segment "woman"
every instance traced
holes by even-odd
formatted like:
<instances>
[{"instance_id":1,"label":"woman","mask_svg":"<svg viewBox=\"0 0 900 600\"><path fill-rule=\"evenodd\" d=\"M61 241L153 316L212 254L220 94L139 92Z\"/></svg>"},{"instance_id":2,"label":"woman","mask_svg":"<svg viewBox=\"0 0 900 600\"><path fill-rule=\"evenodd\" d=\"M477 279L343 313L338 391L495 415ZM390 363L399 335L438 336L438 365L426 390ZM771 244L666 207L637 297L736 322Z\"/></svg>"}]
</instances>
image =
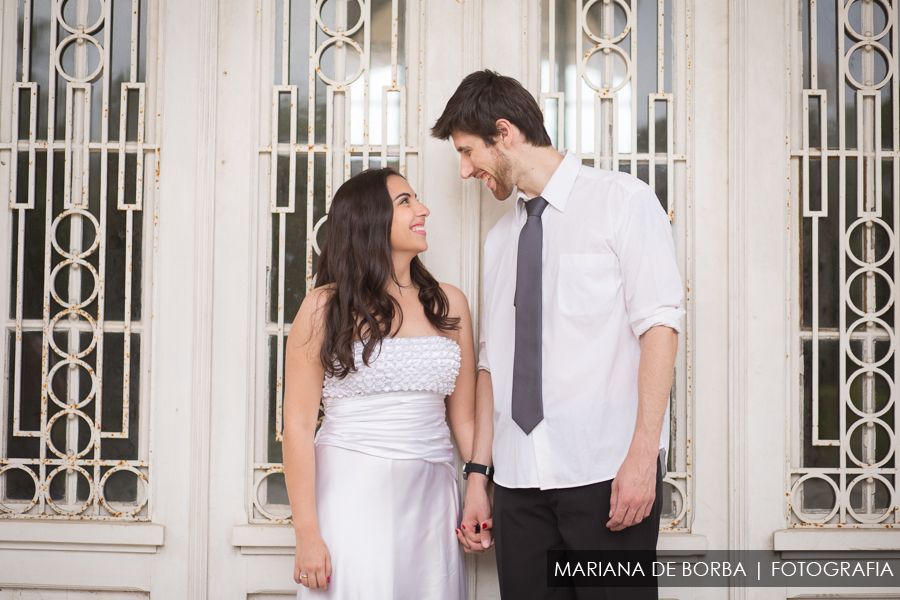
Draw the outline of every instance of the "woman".
<instances>
[{"instance_id":1,"label":"woman","mask_svg":"<svg viewBox=\"0 0 900 600\"><path fill-rule=\"evenodd\" d=\"M298 597L386 600L420 598L458 600L466 597L464 569L455 533L460 512L449 425L464 460L469 460L473 441L475 366L469 309L464 295L453 286L436 282L416 255L428 249L424 222L429 213L404 178L391 169L368 170L347 181L335 194L329 215L329 229L318 264L315 288L305 299L295 319L287 343L284 412L284 467L297 541L294 577L299 584ZM314 443L320 397L326 414Z\"/></svg>"}]
</instances>

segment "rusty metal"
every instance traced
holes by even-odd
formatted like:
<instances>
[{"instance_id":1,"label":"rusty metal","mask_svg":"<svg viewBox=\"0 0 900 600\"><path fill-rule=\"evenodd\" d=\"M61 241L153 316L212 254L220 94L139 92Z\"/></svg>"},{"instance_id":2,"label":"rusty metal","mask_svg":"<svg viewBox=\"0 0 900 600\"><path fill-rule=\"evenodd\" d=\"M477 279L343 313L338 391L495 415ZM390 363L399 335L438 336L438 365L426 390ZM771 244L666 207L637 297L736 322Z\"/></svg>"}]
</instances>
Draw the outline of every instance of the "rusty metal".
<instances>
[{"instance_id":1,"label":"rusty metal","mask_svg":"<svg viewBox=\"0 0 900 600\"><path fill-rule=\"evenodd\" d=\"M802 0L801 9L808 18L806 35L798 22L796 42L805 34L808 39L801 45L803 70L809 75L807 88L799 71L793 74L792 97L803 103L793 112L801 119L790 131L792 166L800 175L789 191L799 197L803 241L812 254L808 267L801 266L793 281L809 298L811 311L809 327L799 320L793 331L800 385L787 423L793 434L787 441L788 474L785 483L786 514L790 527L887 528L897 526L900 498L897 492L897 460L900 413L896 408L896 377L900 363L897 345L897 280L900 270L896 239L900 226L900 86L898 82L898 2L887 0ZM823 259L819 256L822 249L838 248L836 269L839 277L838 327L821 322L820 307L827 300L821 296ZM822 380L822 346L838 344L837 389ZM833 13L837 30L822 40L829 52L817 52L823 33L816 24ZM821 415L838 416L837 436L829 438L821 432ZM813 462L805 453L807 448L834 447L837 456ZM882 195L882 168L891 165L891 196ZM823 67L836 71L837 97L829 97L830 72L820 76ZM836 104L836 131L829 131L829 103ZM887 385L888 399L879 398L878 378ZM811 373L804 373L806 345L810 348ZM885 71L876 77L876 54L881 54ZM813 186L811 166L815 161L822 171ZM828 179L830 166L837 166L838 186ZM882 114L893 123L889 135L882 126ZM818 122L813 124L809 106L818 105ZM859 32L851 22L851 12L858 11ZM878 251L876 239L881 237L890 241ZM847 187L850 175L856 176L855 190ZM851 125L856 129L856 140L847 139ZM859 78L854 73L850 57L855 55ZM877 286L884 286L888 295L876 295ZM837 210L829 211L829 202L836 197ZM821 396L825 384L835 393ZM814 146L810 138L817 131L819 144ZM808 292L804 292L804 278L812 282ZM810 407L804 408L803 399L809 393ZM876 17L876 5L882 12L881 23ZM879 442L878 427L886 433ZM891 202L890 214L882 205ZM858 431L859 444L851 443ZM810 389L803 389L808 375ZM811 439L803 439L808 427ZM852 174L850 159L857 164ZM851 291L858 283L861 293Z\"/></svg>"},{"instance_id":2,"label":"rusty metal","mask_svg":"<svg viewBox=\"0 0 900 600\"><path fill-rule=\"evenodd\" d=\"M313 266L334 193L356 169L368 169L374 159L382 166L393 164L406 176L417 175L422 169L409 170L411 160L421 161L422 129L421 117L423 64L422 49L408 49L403 57L402 23L410 30L419 24L418 18L408 18L401 0L364 1L360 0L258 0L262 48L281 46L273 55L275 67L262 78L260 93L268 118L258 155L269 170L260 191L267 204L268 240L264 335L264 372L270 372L273 389L265 388L256 414L255 443L249 506L253 522L285 522L289 518L272 498L275 493L268 483L271 476L282 472L280 464L268 462L269 444L281 444L283 431L284 343L290 330L286 279L295 275L286 273L288 245L298 236L304 236L306 293L313 288ZM297 178L306 176L305 231L287 230L288 216L305 209L295 206ZM290 61L305 57L307 97L301 105L298 81L291 81ZM291 22L300 16L309 22L308 46L301 49L290 33ZM417 131L410 131L407 76L416 80L418 118L411 124ZM378 44L389 55L390 65L372 68L372 44ZM373 10L390 12L390 30L373 30ZM306 139L296 139L300 110L307 116ZM274 395L274 431L269 431L269 394ZM325 51L333 53L333 73L322 67ZM290 135L278 139L284 118L290 120ZM278 160L287 161L287 178L278 176ZM290 113L286 114L281 99L290 96ZM326 23L325 7L332 11L334 23ZM274 359L269 361L269 341L275 345ZM354 5L360 17L350 24ZM409 66L408 75L400 67L404 58ZM317 87L325 102L317 105ZM360 65L355 69L350 65L355 56Z\"/></svg>"},{"instance_id":3,"label":"rusty metal","mask_svg":"<svg viewBox=\"0 0 900 600\"><path fill-rule=\"evenodd\" d=\"M656 192L656 165L666 165L666 194L664 206L672 223L678 257L686 279L686 324L682 357L676 367L676 381L671 396L671 431L670 452L674 469L663 480L674 499L674 515L660 521L661 532L690 532L692 513L692 344L691 245L688 240L691 185L690 176L690 155L685 152L690 138L690 111L682 107L689 106L691 89L690 66L691 24L690 3L677 0L670 2L671 17L680 27L666 31L666 0L656 0L653 18L639 18L638 3L621 0L591 0L569 3L565 0L549 0L542 5L542 20L548 24L542 55L540 103L545 115L545 126L558 149L567 148L588 164L610 170L624 170L641 177L639 167L648 167L646 182ZM648 95L647 151L638 152L638 71L647 72L649 67L657 89ZM673 46L683 50L685 58L680 64L673 61L671 67L681 83L672 90L666 90L666 40L670 35ZM658 149L656 139L658 104L665 107L666 147ZM637 40L645 35L656 37L653 54L639 54ZM574 6L575 17L564 23L559 17L558 10ZM591 11L599 12L599 31L593 31L589 17ZM688 134L677 138L676 123L685 128ZM591 60L600 60L600 70L588 66ZM673 31L684 32L684 38L675 40ZM615 71L616 59L625 68ZM622 24L616 28L616 11ZM678 122L678 111L685 115Z\"/></svg>"},{"instance_id":4,"label":"rusty metal","mask_svg":"<svg viewBox=\"0 0 900 600\"><path fill-rule=\"evenodd\" d=\"M23 0L22 28L5 30L22 50L22 70L0 74L3 85L12 85L14 101L2 118L12 118L12 135L0 141L0 162L9 162L10 211L18 211L18 231L9 244L18 268L14 291L15 319L7 321L6 330L14 339L13 355L6 361L13 384L12 408L4 414L13 436L40 438L40 444L33 456L12 458L7 454L8 440L0 457L0 518L103 520L149 520L150 489L147 397L141 399L141 435L129 430L132 413L131 382L132 336L145 343L143 322L132 320L133 280L135 241L145 236L135 225L134 213L143 210L143 200L158 190L159 114L145 118L147 83L138 79L139 39L147 40L147 73L154 83L158 75L157 21L151 13L141 26L140 0L99 0L99 15L89 24L91 2L54 0L45 3ZM45 237L43 249L42 319L23 319L25 250L41 241L25 237L26 221L40 217L34 210L37 180L36 153L45 153ZM121 423L102 423L105 344L108 332L123 335ZM22 335L39 332L42 338L40 407L22 406ZM124 319L106 319L107 265L112 252L121 252L124 265ZM124 249L108 247L108 162L110 153L119 158L115 209L125 213ZM118 90L112 90L110 38L119 26L130 30L131 44L120 51L131 60L127 79ZM135 502L116 502L107 497L106 485L118 472L134 475ZM129 460L101 460L105 439L135 439L139 448ZM27 472L34 485L33 498L10 498L7 472ZM38 32L49 37L49 63L31 62L31 41ZM109 93L121 94L118 140L109 140ZM47 80L47 130L37 132L38 80ZM57 80L64 88L65 124L62 139L56 138ZM27 199L16 198L26 174L17 172L17 153L28 151ZM56 182L54 156L62 156L62 210L53 204ZM40 426L33 430L22 426L22 410L39 408ZM131 18L123 25L111 20L112 3L131 8ZM19 113L29 110L27 142L18 131ZM99 159L98 189L92 189L91 157ZM133 191L126 184L126 159L134 159ZM98 50L97 66L89 71L88 48ZM92 95L101 94L99 113L92 113ZM57 395L53 381L65 380L66 393ZM37 8L49 9L49 22L34 15ZM137 94L136 112L129 113L130 92ZM146 232L155 230L156 208L153 219L143 223ZM86 482L88 496L79 500L79 482ZM126 140L132 114L136 139ZM99 122L99 140L92 139L92 121ZM144 166L149 164L155 177L145 182ZM50 495L51 483L60 476L64 481ZM68 286L59 285L62 273L68 274ZM146 253L156 252L154 243L144 245ZM93 237L84 238L85 227L93 228ZM151 0L149 10L159 12L159 4ZM67 51L75 55L72 62L62 60ZM62 235L64 222L68 227L68 240ZM158 107L157 90L150 106ZM13 2L14 24L19 9ZM149 144L144 136L152 130ZM144 275L150 268L145 260Z\"/></svg>"}]
</instances>

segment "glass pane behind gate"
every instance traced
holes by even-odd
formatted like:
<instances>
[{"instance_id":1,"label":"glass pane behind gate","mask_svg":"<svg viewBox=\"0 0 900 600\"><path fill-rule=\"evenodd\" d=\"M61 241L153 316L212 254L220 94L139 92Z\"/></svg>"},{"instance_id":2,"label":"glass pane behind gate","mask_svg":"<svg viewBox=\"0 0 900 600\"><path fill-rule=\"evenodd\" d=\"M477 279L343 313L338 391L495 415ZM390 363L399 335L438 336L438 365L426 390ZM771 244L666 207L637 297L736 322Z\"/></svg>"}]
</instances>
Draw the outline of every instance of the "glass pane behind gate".
<instances>
[{"instance_id":1,"label":"glass pane behind gate","mask_svg":"<svg viewBox=\"0 0 900 600\"><path fill-rule=\"evenodd\" d=\"M263 77L261 104L269 112L260 141L261 202L266 206L265 335L260 361L267 374L266 394L255 410L255 460L251 484L251 521L286 522L289 518L281 458L284 341L304 295L310 288L331 198L342 181L366 168L392 167L411 177L414 189L422 132L418 130L418 96L413 91L424 75L406 66L423 64L411 44L410 12L404 0L329 0L318 6L308 0L262 0L264 46L271 54L272 71ZM540 98L550 134L557 146L576 150L587 164L633 172L655 188L666 211L680 229L684 222L675 218L676 205L684 206L686 155L675 144L676 101L673 49L674 10L684 11L678 0L635 0L594 4L581 24L582 1L545 0L542 4L543 41ZM665 494L664 527L676 531L689 530L690 515L689 397L672 387L672 448ZM618 114L614 139L594 135L602 123L612 122L612 114ZM609 46L611 55L598 51L592 58L582 59L586 50L599 43Z\"/></svg>"},{"instance_id":2,"label":"glass pane behind gate","mask_svg":"<svg viewBox=\"0 0 900 600\"><path fill-rule=\"evenodd\" d=\"M3 239L10 270L3 349L8 380L0 410L5 425L0 460L0 510L9 518L148 520L149 516L148 407L143 393L145 260L145 200L150 208L156 188L156 17L159 7L153 0L68 0L21 0L3 5L3 52L17 56L15 71L0 74L4 110L0 141L0 182L9 192L9 229Z\"/></svg>"},{"instance_id":3,"label":"glass pane behind gate","mask_svg":"<svg viewBox=\"0 0 900 600\"><path fill-rule=\"evenodd\" d=\"M685 168L689 159L676 140L677 110L684 101L687 82L676 88L677 74L673 53L675 14L685 15L683 4L673 0L619 0L606 2L543 0L542 9L541 92L538 98L544 111L545 125L556 148L576 153L585 165L630 173L651 186L673 222L673 237L683 240L687 208ZM660 524L662 531L690 531L691 510L690 405L689 390L673 385L670 401L671 440L663 496L663 512ZM685 248L677 242L680 263L685 267ZM675 366L679 376L688 369L687 360Z\"/></svg>"},{"instance_id":4,"label":"glass pane behind gate","mask_svg":"<svg viewBox=\"0 0 900 600\"><path fill-rule=\"evenodd\" d=\"M252 521L283 522L290 519L281 461L284 343L293 320L307 292L312 288L316 263L327 226L326 214L335 191L344 180L364 169L391 166L415 182L420 140L417 121L408 116L417 113L418 99L408 86L406 66L408 62L407 7L406 0L327 0L319 4L307 0L265 0L260 2L267 26L262 30L273 32L262 41L271 51L272 71L263 78L261 105L269 109L267 130L260 135L261 200L267 208L265 233L268 239L265 269L265 353L262 361L268 374L265 401L257 405L255 457L251 489Z\"/></svg>"},{"instance_id":5,"label":"glass pane behind gate","mask_svg":"<svg viewBox=\"0 0 900 600\"><path fill-rule=\"evenodd\" d=\"M898 502L895 487L897 439L900 423L895 406L897 360L896 283L900 268L895 239L898 229L898 183L900 176L900 140L898 136L898 3L886 0L855 2L802 0L800 11L802 70L793 87L802 121L792 131L792 154L799 181L799 294L800 406L795 408L800 427L793 450L787 493L792 527L896 527Z\"/></svg>"}]
</instances>

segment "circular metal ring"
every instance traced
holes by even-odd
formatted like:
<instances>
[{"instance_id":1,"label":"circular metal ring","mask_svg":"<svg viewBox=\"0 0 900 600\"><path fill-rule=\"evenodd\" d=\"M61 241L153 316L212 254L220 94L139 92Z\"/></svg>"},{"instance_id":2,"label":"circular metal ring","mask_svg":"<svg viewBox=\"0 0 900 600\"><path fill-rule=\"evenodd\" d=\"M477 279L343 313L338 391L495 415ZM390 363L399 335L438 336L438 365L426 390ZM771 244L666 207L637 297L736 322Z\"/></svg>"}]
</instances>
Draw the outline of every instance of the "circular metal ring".
<instances>
[{"instance_id":1,"label":"circular metal ring","mask_svg":"<svg viewBox=\"0 0 900 600\"><path fill-rule=\"evenodd\" d=\"M34 472L23 465L13 464L8 464L0 468L0 475L10 470L16 469L24 471L29 474L34 482L35 490L33 497L29 504L23 509L19 510L15 510L3 504L0 498L0 511L12 514L24 514L38 503L39 496L40 484L38 479ZM4 487L8 490L8 485Z\"/></svg>"},{"instance_id":2,"label":"circular metal ring","mask_svg":"<svg viewBox=\"0 0 900 600\"><path fill-rule=\"evenodd\" d=\"M858 315L865 318L877 317L883 314L892 307L894 294L891 294L885 306L875 312L864 312L855 305L849 292L852 282L860 275L864 273L868 275L870 273L877 274L884 278L888 285L889 289L893 292L894 284L886 272L878 268L872 268L868 266L857 270L848 278L844 285L847 292L847 305Z\"/></svg>"},{"instance_id":3,"label":"circular metal ring","mask_svg":"<svg viewBox=\"0 0 900 600\"><path fill-rule=\"evenodd\" d=\"M853 86L860 90L875 90L879 89L888 83L891 79L893 75L893 64L890 53L884 46L877 42L861 41L855 44L850 48L842 59L844 63L844 69L847 78ZM855 79L850 71L849 64L850 56L857 50L862 47L869 45L875 50L881 53L884 58L887 69L884 79L876 84L870 85L863 85Z\"/></svg>"},{"instance_id":4,"label":"circular metal ring","mask_svg":"<svg viewBox=\"0 0 900 600\"><path fill-rule=\"evenodd\" d=\"M890 427L882 420L869 415L856 421L847 431L845 438L846 442L842 444L843 448L848 458L861 468L878 468L885 464L894 454L893 448L895 436ZM890 450L881 461L872 464L864 463L857 458L853 452L850 444L850 440L854 431L863 424L872 423L881 426L887 433L891 441L889 446Z\"/></svg>"},{"instance_id":5,"label":"circular metal ring","mask_svg":"<svg viewBox=\"0 0 900 600\"><path fill-rule=\"evenodd\" d=\"M55 455L64 460L76 460L84 456L96 445L97 439L97 432L91 420L86 414L79 410L75 409L67 409L56 413L49 419L45 430L47 433L46 440L47 446ZM65 454L60 452L53 443L52 437L49 433L56 421L64 415L68 415L73 414L85 420L88 425L91 432L91 437L84 449L80 452L73 454Z\"/></svg>"},{"instance_id":6,"label":"circular metal ring","mask_svg":"<svg viewBox=\"0 0 900 600\"><path fill-rule=\"evenodd\" d=\"M106 0L98 0L100 7L100 16L95 23L87 27L81 28L77 28L70 25L63 19L63 9L69 0L64 0L60 3L57 21L63 29L73 34L86 33L90 33L98 29L104 22L106 10Z\"/></svg>"},{"instance_id":7,"label":"circular metal ring","mask_svg":"<svg viewBox=\"0 0 900 600\"><path fill-rule=\"evenodd\" d=\"M314 63L316 71L320 79L328 85L337 86L343 86L348 85L355 81L362 73L365 62L364 57L364 52L357 42L350 38L343 35L330 38L320 45L314 56ZM321 69L320 60L325 49L330 45L337 43L339 40L350 45L355 48L360 58L360 63L357 72L351 77L339 82L334 81L325 75Z\"/></svg>"},{"instance_id":8,"label":"circular metal ring","mask_svg":"<svg viewBox=\"0 0 900 600\"><path fill-rule=\"evenodd\" d=\"M866 41L875 41L885 36L890 30L893 25L893 10L882 0L876 0L884 9L886 16L885 28L880 32L874 35L866 36L856 31L850 24L850 20L849 11L851 7L858 0L850 0L844 8L844 19L845 29L848 34L855 39Z\"/></svg>"},{"instance_id":9,"label":"circular metal ring","mask_svg":"<svg viewBox=\"0 0 900 600\"><path fill-rule=\"evenodd\" d=\"M852 374L847 382L847 386L848 390L856 378L868 373L877 374L882 377L887 381L890 391L890 396L885 406L876 413L865 413L856 407L853 402L848 400L847 405L854 413L863 418L870 417L880 417L892 407L894 403L896 388L894 383L882 369L875 368L869 369L859 369Z\"/></svg>"},{"instance_id":10,"label":"circular metal ring","mask_svg":"<svg viewBox=\"0 0 900 600\"><path fill-rule=\"evenodd\" d=\"M48 324L48 340L49 344L57 354L64 358L82 358L91 352L97 344L99 336L99 331L96 323L92 317L87 313L79 308L68 308L58 313L52 318ZM68 314L77 314L83 316L90 324L92 328L93 336L90 344L86 349L78 353L67 353L60 350L52 334L57 321Z\"/></svg>"},{"instance_id":11,"label":"circular metal ring","mask_svg":"<svg viewBox=\"0 0 900 600\"><path fill-rule=\"evenodd\" d=\"M882 320L876 317L866 317L858 320L847 328L848 335L852 333L856 328L865 323L875 323L881 326L883 330L887 333L890 339L889 344L890 349L894 347L894 334L891 328ZM852 348L848 346L847 356L855 363L865 369L878 367L887 362L893 354L893 350L887 352L883 358L876 362L869 363L863 361L856 357L852 350Z\"/></svg>"},{"instance_id":12,"label":"circular metal ring","mask_svg":"<svg viewBox=\"0 0 900 600\"><path fill-rule=\"evenodd\" d=\"M276 515L266 510L259 501L259 489L262 482L271 475L279 473L284 474L283 467L277 466L268 468L261 478L254 484L253 493L253 504L259 512L271 521L279 523L289 523L292 517L292 514L282 515Z\"/></svg>"},{"instance_id":13,"label":"circular metal ring","mask_svg":"<svg viewBox=\"0 0 900 600\"><path fill-rule=\"evenodd\" d=\"M594 90L599 93L606 91L611 92L615 92L621 89L630 81L632 65L629 57L619 46L603 43L593 46L584 56L583 61L585 67L583 77L585 83ZM595 85L588 75L586 66L587 62L591 56L601 49L608 49L617 54L623 59L626 68L625 75L620 83L610 88L601 88Z\"/></svg>"},{"instance_id":14,"label":"circular metal ring","mask_svg":"<svg viewBox=\"0 0 900 600\"><path fill-rule=\"evenodd\" d=\"M670 526L675 526L683 520L686 514L687 508L687 503L685 500L685 493L681 488L676 481L668 477L663 477L663 484L668 484L675 490L676 490L681 498L681 509L676 517L670 521Z\"/></svg>"},{"instance_id":15,"label":"circular metal ring","mask_svg":"<svg viewBox=\"0 0 900 600\"><path fill-rule=\"evenodd\" d=\"M329 0L317 0L315 7L315 20L324 33L330 36L337 36L343 33L343 35L351 35L360 29L363 25L364 13L363 0L355 0L360 8L360 17L356 24L348 30L344 32L336 32L331 30L325 26L321 14L322 6Z\"/></svg>"},{"instance_id":16,"label":"circular metal ring","mask_svg":"<svg viewBox=\"0 0 900 600\"><path fill-rule=\"evenodd\" d=\"M51 272L49 279L50 284L49 287L51 294L56 301L58 303L65 308L70 309L80 309L90 304L99 293L99 276L92 265L80 258L69 258L59 263ZM77 303L68 303L60 298L55 288L55 281L58 274L61 269L72 264L76 264L87 268L94 278L94 284L92 294L86 299Z\"/></svg>"},{"instance_id":17,"label":"circular metal ring","mask_svg":"<svg viewBox=\"0 0 900 600\"><path fill-rule=\"evenodd\" d=\"M98 389L98 382L95 373L91 367L83 361L73 358L67 358L57 363L49 372L47 378L47 392L52 401L59 406L64 409L74 408L79 409L87 405L94 397ZM85 369L91 377L92 385L90 392L85 399L74 405L60 401L54 392L52 383L54 376L58 370L67 365L76 365Z\"/></svg>"},{"instance_id":18,"label":"circular metal ring","mask_svg":"<svg viewBox=\"0 0 900 600\"><path fill-rule=\"evenodd\" d=\"M100 491L99 500L103 507L115 517L129 517L134 516L142 510L146 504L148 499L147 488L149 484L145 476L136 468L130 465L117 465L105 473L102 477L98 486ZM105 486L107 481L112 474L123 471L132 472L137 476L138 481L143 482L143 486L138 485L139 490L143 490L144 494L139 494L138 498L142 500L136 504L136 508L130 511L119 511L110 506L105 497Z\"/></svg>"},{"instance_id":19,"label":"circular metal ring","mask_svg":"<svg viewBox=\"0 0 900 600\"><path fill-rule=\"evenodd\" d=\"M889 508L896 505L896 490L882 475L875 473L863 473L854 478L847 487L844 500L849 513L857 520L863 523L870 524L880 523L895 512ZM876 518L870 519L855 512L849 500L851 491L856 484L870 477L881 481L891 493L891 500L888 508L881 515Z\"/></svg>"},{"instance_id":20,"label":"circular metal ring","mask_svg":"<svg viewBox=\"0 0 900 600\"><path fill-rule=\"evenodd\" d=\"M79 33L76 33L63 39L54 52L54 57L57 72L64 78L69 81L75 83L85 83L93 80L100 74L104 67L103 58L103 49L99 42L91 35ZM97 67L91 74L83 78L73 77L66 73L62 66L62 52L68 45L80 39L90 41L97 48L99 55L99 59Z\"/></svg>"},{"instance_id":21,"label":"circular metal ring","mask_svg":"<svg viewBox=\"0 0 900 600\"><path fill-rule=\"evenodd\" d=\"M48 492L45 496L47 503L58 513L66 515L77 515L84 511L93 501L95 493L94 485L90 476L86 470L74 464L63 464L58 467L47 476L46 485L46 489L49 490L53 478L61 471L66 471L71 470L82 474L86 479L89 485L90 492L86 501L78 508L74 510L67 510L62 508L53 501L51 496Z\"/></svg>"},{"instance_id":22,"label":"circular metal ring","mask_svg":"<svg viewBox=\"0 0 900 600\"><path fill-rule=\"evenodd\" d=\"M615 4L619 5L625 13L626 17L626 22L625 29L617 36L608 40L597 36L591 31L587 24L587 16L588 12L599 0L590 0L583 8L583 17L582 21L584 25L582 28L585 34L592 40L599 43L607 42L614 43L620 42L626 37L633 27L633 13L628 5L622 0L614 0Z\"/></svg>"},{"instance_id":23,"label":"circular metal ring","mask_svg":"<svg viewBox=\"0 0 900 600\"><path fill-rule=\"evenodd\" d=\"M99 246L100 240L100 227L96 218L89 212L81 208L71 208L62 213L55 218L51 226L51 232L50 237L51 243L56 251L65 258L84 258L93 252ZM87 217L93 224L95 233L94 240L91 246L86 250L80 253L74 253L63 250L56 240L56 233L59 225L63 219L72 216L76 216Z\"/></svg>"},{"instance_id":24,"label":"circular metal ring","mask_svg":"<svg viewBox=\"0 0 900 600\"><path fill-rule=\"evenodd\" d=\"M882 266L893 254L894 238L893 233L888 225L884 223L881 219L864 217L853 222L847 229L845 236L848 250L847 255L850 260L859 266L865 268ZM865 262L854 255L849 249L849 243L850 237L854 230L859 227L868 222L872 222L880 227L887 233L889 241L888 247L889 249L885 256L872 263Z\"/></svg>"},{"instance_id":25,"label":"circular metal ring","mask_svg":"<svg viewBox=\"0 0 900 600\"><path fill-rule=\"evenodd\" d=\"M320 218L313 228L312 235L312 244L316 254L321 254L321 250L317 240L318 232L320 231L321 227L326 221L328 217L327 215Z\"/></svg>"},{"instance_id":26,"label":"circular metal ring","mask_svg":"<svg viewBox=\"0 0 900 600\"><path fill-rule=\"evenodd\" d=\"M791 510L799 519L805 523L814 524L825 524L833 518L841 505L841 500L842 496L838 487L831 478L819 474L809 473L799 478L792 487L790 495L791 499ZM830 512L825 517L817 519L810 518L803 513L801 505L796 496L802 485L806 481L812 479L820 479L825 481L830 484L834 493L834 505Z\"/></svg>"}]
</instances>

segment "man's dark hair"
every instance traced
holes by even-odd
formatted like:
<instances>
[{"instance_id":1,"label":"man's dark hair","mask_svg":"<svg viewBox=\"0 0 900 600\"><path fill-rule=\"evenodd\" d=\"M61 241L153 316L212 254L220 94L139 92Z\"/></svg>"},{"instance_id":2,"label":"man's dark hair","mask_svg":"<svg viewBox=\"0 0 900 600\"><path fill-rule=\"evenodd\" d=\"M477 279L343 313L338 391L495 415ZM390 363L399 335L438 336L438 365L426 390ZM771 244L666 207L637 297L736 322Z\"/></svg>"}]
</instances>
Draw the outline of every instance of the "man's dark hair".
<instances>
[{"instance_id":1,"label":"man's dark hair","mask_svg":"<svg viewBox=\"0 0 900 600\"><path fill-rule=\"evenodd\" d=\"M431 135L439 139L446 140L454 133L459 132L479 136L488 147L495 144L494 136L500 134L495 122L500 119L506 119L517 127L530 145L542 147L551 146L551 141L543 125L543 116L540 108L532 95L516 80L490 70L472 72L464 78L448 102L443 112L431 130Z\"/></svg>"}]
</instances>

